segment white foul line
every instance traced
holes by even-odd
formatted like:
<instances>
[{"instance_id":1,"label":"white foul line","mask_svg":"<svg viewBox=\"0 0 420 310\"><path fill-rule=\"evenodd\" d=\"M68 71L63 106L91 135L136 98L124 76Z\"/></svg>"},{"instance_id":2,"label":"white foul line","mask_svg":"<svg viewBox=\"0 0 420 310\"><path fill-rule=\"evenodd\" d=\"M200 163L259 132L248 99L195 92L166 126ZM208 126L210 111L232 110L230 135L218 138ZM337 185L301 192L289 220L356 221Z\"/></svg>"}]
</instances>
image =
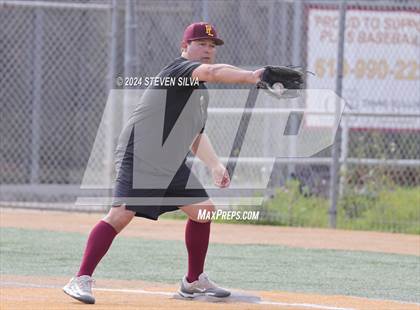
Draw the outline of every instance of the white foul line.
<instances>
[{"instance_id":1,"label":"white foul line","mask_svg":"<svg viewBox=\"0 0 420 310\"><path fill-rule=\"evenodd\" d=\"M117 289L99 288L94 288L95 291L102 291L117 292L128 293L143 294L156 295L173 296L174 294L175 293L168 292L152 291L148 291L140 289Z\"/></svg>"},{"instance_id":2,"label":"white foul line","mask_svg":"<svg viewBox=\"0 0 420 310\"><path fill-rule=\"evenodd\" d=\"M315 309L335 310L357 310L353 308L349 308L335 307L322 305L312 304L302 303L304 304L296 303L285 303L279 302L265 301L255 302L258 304L263 304L279 306L290 307L301 307Z\"/></svg>"}]
</instances>

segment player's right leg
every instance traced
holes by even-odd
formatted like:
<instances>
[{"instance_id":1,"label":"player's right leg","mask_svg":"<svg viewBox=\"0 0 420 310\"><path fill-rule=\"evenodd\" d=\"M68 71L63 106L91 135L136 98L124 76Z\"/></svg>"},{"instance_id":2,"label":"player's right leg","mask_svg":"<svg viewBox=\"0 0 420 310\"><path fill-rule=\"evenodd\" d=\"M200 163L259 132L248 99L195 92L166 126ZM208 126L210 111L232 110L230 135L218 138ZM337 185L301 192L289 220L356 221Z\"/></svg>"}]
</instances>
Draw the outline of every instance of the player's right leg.
<instances>
[{"instance_id":1,"label":"player's right leg","mask_svg":"<svg viewBox=\"0 0 420 310\"><path fill-rule=\"evenodd\" d=\"M133 211L127 210L124 205L116 207L112 207L106 216L94 226L88 238L81 265L79 271L76 276L72 278L69 282L63 289L66 294L82 302L90 304L95 303L95 299L92 293L92 286L93 282L92 275L96 267L100 261L107 252L110 247L115 236L125 228L136 214Z\"/></svg>"}]
</instances>

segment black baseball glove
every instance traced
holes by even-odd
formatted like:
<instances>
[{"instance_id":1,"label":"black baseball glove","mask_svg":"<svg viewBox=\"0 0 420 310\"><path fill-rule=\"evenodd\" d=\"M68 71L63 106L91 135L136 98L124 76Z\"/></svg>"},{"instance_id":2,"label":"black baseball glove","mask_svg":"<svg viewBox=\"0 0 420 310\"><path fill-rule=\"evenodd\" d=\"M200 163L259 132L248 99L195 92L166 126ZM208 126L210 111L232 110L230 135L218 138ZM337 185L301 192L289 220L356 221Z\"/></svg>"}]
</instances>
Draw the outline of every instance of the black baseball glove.
<instances>
[{"instance_id":1,"label":"black baseball glove","mask_svg":"<svg viewBox=\"0 0 420 310\"><path fill-rule=\"evenodd\" d=\"M257 88L263 89L267 90L269 94L274 96L277 98L294 98L300 96L300 90L303 89L304 83L304 73L295 69L289 67L281 66L266 66L261 77L261 79L257 84Z\"/></svg>"}]
</instances>

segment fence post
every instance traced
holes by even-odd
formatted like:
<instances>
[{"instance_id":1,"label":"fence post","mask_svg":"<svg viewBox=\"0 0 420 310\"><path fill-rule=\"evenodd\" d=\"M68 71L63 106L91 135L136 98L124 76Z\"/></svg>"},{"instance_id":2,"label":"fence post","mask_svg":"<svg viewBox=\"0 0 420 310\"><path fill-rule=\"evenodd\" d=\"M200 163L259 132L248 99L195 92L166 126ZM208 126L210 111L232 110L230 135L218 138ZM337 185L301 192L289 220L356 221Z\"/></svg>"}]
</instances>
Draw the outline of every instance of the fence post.
<instances>
[{"instance_id":1,"label":"fence post","mask_svg":"<svg viewBox=\"0 0 420 310\"><path fill-rule=\"evenodd\" d=\"M332 146L332 162L330 172L331 183L330 184L330 195L331 203L329 211L329 223L331 228L336 228L337 206L339 190L338 177L339 170L340 166L339 157L339 146L338 139L340 136L340 126L338 126L337 132L335 136L333 145ZM337 74L336 85L336 93L339 99L341 98L342 92L344 45L345 37L345 30L346 8L346 0L342 0L340 3L339 12L339 37L337 59L337 65L336 70ZM335 113L336 117L336 122L339 121L337 113ZM336 109L339 108L339 101L336 104Z\"/></svg>"},{"instance_id":2,"label":"fence post","mask_svg":"<svg viewBox=\"0 0 420 310\"><path fill-rule=\"evenodd\" d=\"M291 61L293 66L302 66L301 55L301 43L302 37L301 32L302 8L302 1L295 1L293 4L293 25L292 32L293 30L292 49L292 57ZM290 151L289 156L294 158L296 155L296 142L297 136L293 135L289 137L290 145L289 149ZM288 178L291 178L291 176L296 174L296 164L289 163L287 171L288 171ZM298 125L297 120L293 119L291 126L293 131L297 131L297 127Z\"/></svg>"},{"instance_id":3,"label":"fence post","mask_svg":"<svg viewBox=\"0 0 420 310\"><path fill-rule=\"evenodd\" d=\"M116 109L115 102L110 102L109 111L106 121L107 122L105 139L105 168L107 181L106 184L111 185L112 183L114 159L115 138L117 133L117 125L119 122L117 118L118 114ZM118 19L119 9L117 0L112 0L111 17L111 32L109 40L110 40L110 58L108 76L108 96L110 95L116 84L115 77L117 69L116 70L117 60L117 47L118 25Z\"/></svg>"},{"instance_id":4,"label":"fence post","mask_svg":"<svg viewBox=\"0 0 420 310\"><path fill-rule=\"evenodd\" d=\"M125 31L124 62L124 77L132 77L135 75L134 68L134 63L136 55L135 52L135 39L136 25L135 20L134 9L135 3L131 0L126 0L125 5ZM128 104L127 97L124 93L123 123L126 123L128 119L130 110Z\"/></svg>"},{"instance_id":5,"label":"fence post","mask_svg":"<svg viewBox=\"0 0 420 310\"><path fill-rule=\"evenodd\" d=\"M267 43L266 58L267 64L272 65L274 61L274 42L273 37L274 39L275 21L275 4L272 0L268 5L269 10L268 11L268 30L266 39ZM265 158L269 156L270 149L270 145L269 141L271 129L272 128L271 119L270 115L266 114L263 117L263 157ZM271 178L273 171L267 171L266 163L263 166L263 178L266 177ZM266 196L270 192L266 191ZM268 180L268 184L269 184L271 180ZM275 184L274 187L277 185L279 184ZM274 162L273 167L274 169Z\"/></svg>"},{"instance_id":6,"label":"fence post","mask_svg":"<svg viewBox=\"0 0 420 310\"><path fill-rule=\"evenodd\" d=\"M35 8L35 15L34 40L35 46L33 54L34 60L33 94L32 113L31 136L31 166L30 183L33 184L39 183L39 171L40 149L41 142L40 139L40 121L42 98L41 99L42 91L42 84L43 80L42 75L42 62L43 32L43 17L44 13L42 8Z\"/></svg>"}]
</instances>

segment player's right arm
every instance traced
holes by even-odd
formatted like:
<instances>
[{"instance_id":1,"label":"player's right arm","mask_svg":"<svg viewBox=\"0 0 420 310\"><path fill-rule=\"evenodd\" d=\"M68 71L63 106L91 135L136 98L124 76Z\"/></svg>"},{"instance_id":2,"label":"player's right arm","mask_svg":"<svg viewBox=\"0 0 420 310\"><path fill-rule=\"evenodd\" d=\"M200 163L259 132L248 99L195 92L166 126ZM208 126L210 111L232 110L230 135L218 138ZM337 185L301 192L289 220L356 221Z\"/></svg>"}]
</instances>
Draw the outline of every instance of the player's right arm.
<instances>
[{"instance_id":1,"label":"player's right arm","mask_svg":"<svg viewBox=\"0 0 420 310\"><path fill-rule=\"evenodd\" d=\"M264 68L259 69L255 71L251 71L242 69L231 65L225 64L202 64L192 71L192 77L204 82L222 83L243 84L255 84L259 81Z\"/></svg>"}]
</instances>

